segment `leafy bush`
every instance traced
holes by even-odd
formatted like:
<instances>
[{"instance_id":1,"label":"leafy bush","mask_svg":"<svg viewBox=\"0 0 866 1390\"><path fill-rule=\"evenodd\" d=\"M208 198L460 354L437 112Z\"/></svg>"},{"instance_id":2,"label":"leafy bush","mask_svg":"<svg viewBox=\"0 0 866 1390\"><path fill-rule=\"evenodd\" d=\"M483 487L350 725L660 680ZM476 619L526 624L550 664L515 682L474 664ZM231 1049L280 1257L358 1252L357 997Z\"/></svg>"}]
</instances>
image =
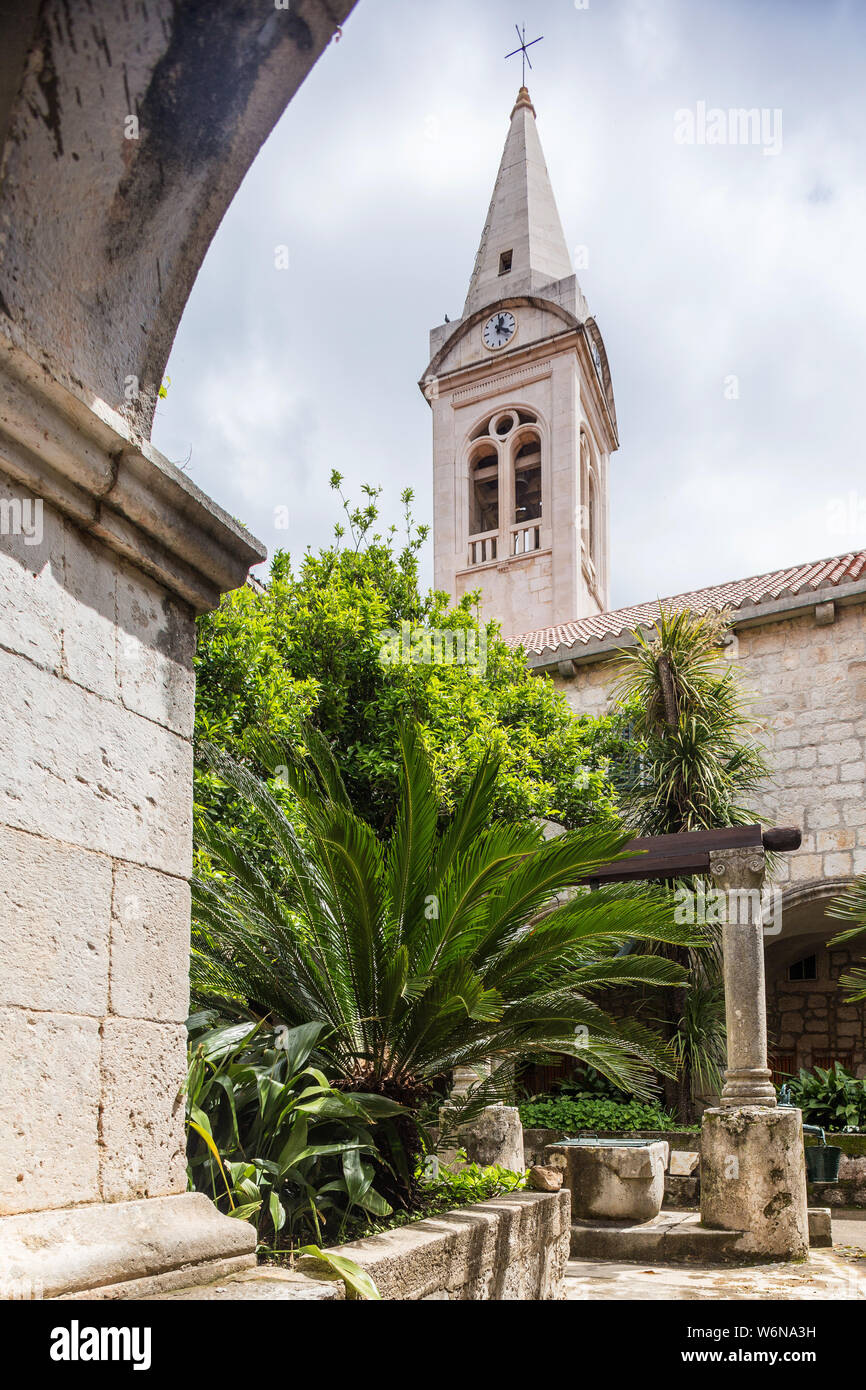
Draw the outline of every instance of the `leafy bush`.
<instances>
[{"instance_id":1,"label":"leafy bush","mask_svg":"<svg viewBox=\"0 0 866 1390\"><path fill-rule=\"evenodd\" d=\"M248 732L263 729L295 746L302 742L302 723L308 719L329 739L356 812L380 830L392 824L401 771L399 729L410 716L419 722L443 810L452 810L488 751L494 750L499 767L488 798L487 818L521 822L534 815L552 816L570 827L611 816L614 803L606 767L621 743L612 720L575 716L549 677L532 674L522 650L509 650L493 624L480 625L471 594L449 608L447 595L419 588L418 551L427 529L413 526L410 489L402 496L406 507L406 543L376 532L379 488L365 487L366 505L357 508L345 501L347 540L340 526L334 544L295 560L282 550L274 554L266 589L245 586L224 597L218 610L199 619L196 664L196 737L257 765ZM469 643L486 640L486 664L431 663L422 650L404 652L405 660L382 661L384 633L402 633L404 622L411 630L455 630ZM201 768L196 776L196 801L243 840L256 839L247 811ZM338 491L342 480L335 472L331 484Z\"/></svg>"},{"instance_id":2,"label":"leafy bush","mask_svg":"<svg viewBox=\"0 0 866 1390\"><path fill-rule=\"evenodd\" d=\"M571 1134L581 1130L633 1132L639 1130L669 1130L679 1127L673 1116L655 1104L630 1101L624 1103L592 1097L541 1096L520 1104L519 1109L524 1128L548 1128Z\"/></svg>"},{"instance_id":3,"label":"leafy bush","mask_svg":"<svg viewBox=\"0 0 866 1390\"><path fill-rule=\"evenodd\" d=\"M498 1165L482 1166L476 1163L465 1164L458 1171L440 1165L435 1176L423 1184L421 1191L425 1204L443 1202L448 1209L476 1202L488 1200L505 1192L519 1190L525 1186L526 1178L525 1172L518 1173ZM465 1158L465 1152L458 1150L458 1156Z\"/></svg>"},{"instance_id":4,"label":"leafy bush","mask_svg":"<svg viewBox=\"0 0 866 1390\"><path fill-rule=\"evenodd\" d=\"M407 1225L426 1218L443 1214L453 1209L488 1200L507 1192L523 1189L526 1184L526 1175L497 1165L481 1166L476 1163L467 1164L465 1150L458 1150L458 1158L464 1160L464 1166L457 1171L438 1165L430 1154L419 1166L416 1173L416 1200L411 1212L398 1211L385 1220L366 1219L353 1223L350 1234L352 1239L358 1239L384 1230Z\"/></svg>"},{"instance_id":5,"label":"leafy bush","mask_svg":"<svg viewBox=\"0 0 866 1390\"><path fill-rule=\"evenodd\" d=\"M324 1234L340 1237L349 1218L363 1212L384 1218L392 1210L373 1187L374 1123L401 1112L400 1107L382 1096L339 1093L318 1068L307 1064L325 1024L312 1022L295 1028L265 1028L254 1022L219 1024L213 1010L189 1018L190 1062L187 1084L189 1186L207 1193L225 1213L254 1223L260 1238L282 1244L312 1235L320 1244Z\"/></svg>"},{"instance_id":6,"label":"leafy bush","mask_svg":"<svg viewBox=\"0 0 866 1390\"><path fill-rule=\"evenodd\" d=\"M792 1102L802 1110L804 1122L822 1127L828 1131L840 1132L848 1126L866 1130L866 1081L854 1078L836 1061L830 1070L815 1066L812 1072L801 1068L800 1075L789 1083Z\"/></svg>"}]
</instances>

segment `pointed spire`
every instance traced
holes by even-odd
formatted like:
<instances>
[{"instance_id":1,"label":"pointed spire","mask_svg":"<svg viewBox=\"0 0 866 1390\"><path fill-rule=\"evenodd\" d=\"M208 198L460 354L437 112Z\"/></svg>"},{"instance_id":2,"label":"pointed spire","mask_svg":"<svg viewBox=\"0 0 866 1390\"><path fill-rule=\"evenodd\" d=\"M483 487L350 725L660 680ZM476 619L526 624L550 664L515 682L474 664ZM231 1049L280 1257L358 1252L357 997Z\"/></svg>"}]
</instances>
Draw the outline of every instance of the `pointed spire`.
<instances>
[{"instance_id":1,"label":"pointed spire","mask_svg":"<svg viewBox=\"0 0 866 1390\"><path fill-rule=\"evenodd\" d=\"M463 313L464 317L509 295L536 293L543 286L572 275L573 269L536 126L535 111L526 86L521 87L511 115L511 123L485 224Z\"/></svg>"}]
</instances>

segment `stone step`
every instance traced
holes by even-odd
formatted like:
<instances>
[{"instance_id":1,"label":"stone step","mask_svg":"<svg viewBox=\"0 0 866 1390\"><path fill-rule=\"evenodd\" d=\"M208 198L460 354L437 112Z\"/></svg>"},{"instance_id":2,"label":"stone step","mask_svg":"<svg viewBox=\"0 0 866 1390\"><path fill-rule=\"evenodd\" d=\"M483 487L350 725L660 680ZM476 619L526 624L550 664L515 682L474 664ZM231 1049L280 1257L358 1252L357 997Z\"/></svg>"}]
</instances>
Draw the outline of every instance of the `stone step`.
<instances>
[{"instance_id":1,"label":"stone step","mask_svg":"<svg viewBox=\"0 0 866 1390\"><path fill-rule=\"evenodd\" d=\"M328 1281L318 1280L297 1271L270 1266L261 1266L225 1278L149 1295L145 1301L344 1301L345 1291L342 1281Z\"/></svg>"},{"instance_id":2,"label":"stone step","mask_svg":"<svg viewBox=\"0 0 866 1390\"><path fill-rule=\"evenodd\" d=\"M738 1248L745 1233L709 1229L701 1226L699 1212L662 1211L659 1216L645 1223L576 1221L572 1223L570 1251L572 1258L626 1262L658 1262L711 1264L749 1259Z\"/></svg>"},{"instance_id":3,"label":"stone step","mask_svg":"<svg viewBox=\"0 0 866 1390\"><path fill-rule=\"evenodd\" d=\"M626 1262L652 1262L709 1264L755 1263L755 1256L742 1248L745 1232L712 1229L702 1226L699 1212L663 1210L658 1217L645 1223L586 1221L572 1221L570 1251L572 1258ZM817 1247L832 1245L829 1208L811 1208L808 1213L810 1246Z\"/></svg>"}]
</instances>

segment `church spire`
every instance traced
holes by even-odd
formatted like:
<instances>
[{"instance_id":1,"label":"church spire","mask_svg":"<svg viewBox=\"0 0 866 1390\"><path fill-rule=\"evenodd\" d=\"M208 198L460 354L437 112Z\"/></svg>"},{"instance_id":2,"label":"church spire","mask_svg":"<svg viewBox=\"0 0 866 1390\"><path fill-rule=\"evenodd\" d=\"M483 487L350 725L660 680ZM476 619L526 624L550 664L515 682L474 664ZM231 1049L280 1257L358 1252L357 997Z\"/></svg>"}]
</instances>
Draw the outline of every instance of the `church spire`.
<instances>
[{"instance_id":1,"label":"church spire","mask_svg":"<svg viewBox=\"0 0 866 1390\"><path fill-rule=\"evenodd\" d=\"M571 275L573 270L536 125L534 108L526 87L521 87L511 115L511 122L473 272L463 314L464 318L477 310L508 296L536 293L541 287Z\"/></svg>"}]
</instances>

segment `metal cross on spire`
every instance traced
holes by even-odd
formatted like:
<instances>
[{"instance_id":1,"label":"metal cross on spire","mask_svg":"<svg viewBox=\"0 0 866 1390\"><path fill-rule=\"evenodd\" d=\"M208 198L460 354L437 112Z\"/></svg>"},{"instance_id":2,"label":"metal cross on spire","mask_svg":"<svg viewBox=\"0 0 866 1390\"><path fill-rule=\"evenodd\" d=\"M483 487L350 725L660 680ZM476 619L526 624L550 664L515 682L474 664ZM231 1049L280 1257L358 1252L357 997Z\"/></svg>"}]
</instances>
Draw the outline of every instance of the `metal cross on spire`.
<instances>
[{"instance_id":1,"label":"metal cross on spire","mask_svg":"<svg viewBox=\"0 0 866 1390\"><path fill-rule=\"evenodd\" d=\"M522 32L519 26L515 25L516 30L520 41L520 46L507 55L506 59L515 56L519 53L522 55L522 86L525 86L525 76L527 62L532 71L532 64L528 54L528 48L541 41L544 36L540 36L536 39L527 44L525 38L525 23Z\"/></svg>"}]
</instances>

